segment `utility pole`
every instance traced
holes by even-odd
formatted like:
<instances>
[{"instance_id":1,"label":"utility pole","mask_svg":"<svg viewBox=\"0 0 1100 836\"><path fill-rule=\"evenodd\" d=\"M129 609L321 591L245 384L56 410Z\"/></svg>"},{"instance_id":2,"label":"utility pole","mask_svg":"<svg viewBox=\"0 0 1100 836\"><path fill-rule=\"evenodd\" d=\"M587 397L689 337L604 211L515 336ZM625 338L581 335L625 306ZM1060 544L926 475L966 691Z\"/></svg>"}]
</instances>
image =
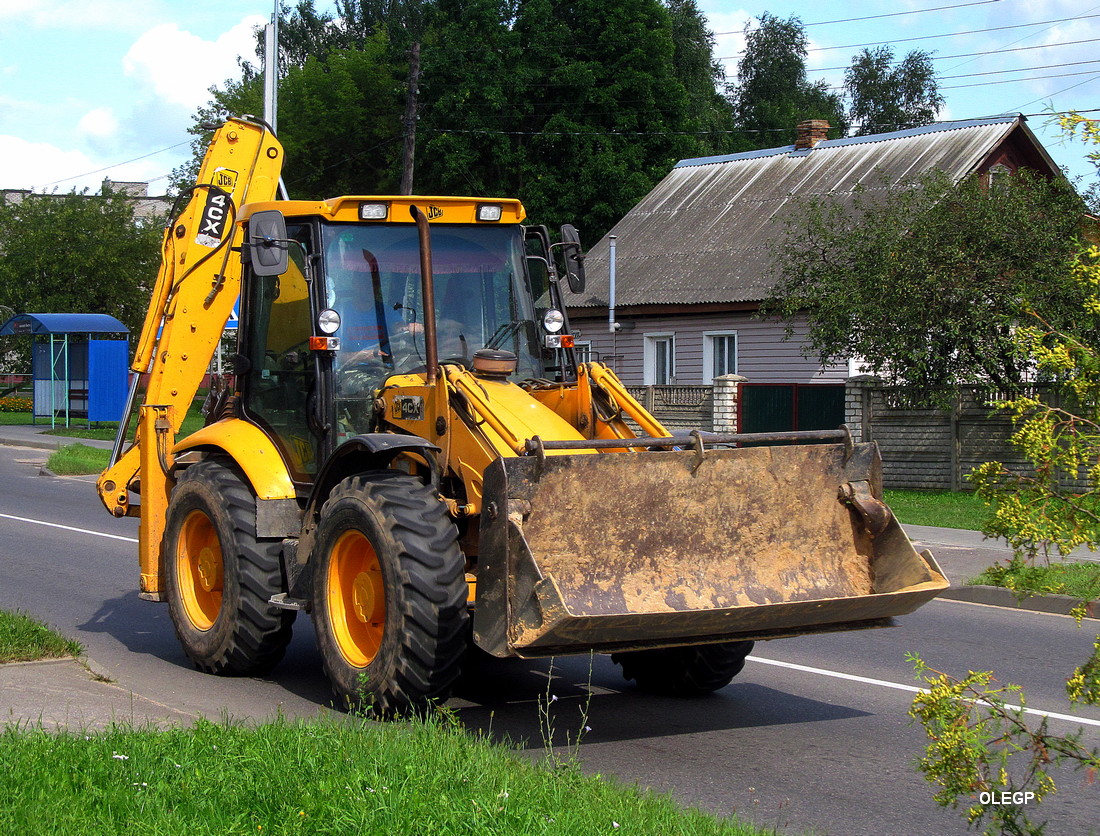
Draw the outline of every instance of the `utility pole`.
<instances>
[{"instance_id":1,"label":"utility pole","mask_svg":"<svg viewBox=\"0 0 1100 836\"><path fill-rule=\"evenodd\" d=\"M412 44L410 51L410 60L407 87L406 106L402 122L404 142L400 193L406 195L413 194L413 177L414 171L418 90L418 84L420 72L420 44L418 40Z\"/></svg>"}]
</instances>

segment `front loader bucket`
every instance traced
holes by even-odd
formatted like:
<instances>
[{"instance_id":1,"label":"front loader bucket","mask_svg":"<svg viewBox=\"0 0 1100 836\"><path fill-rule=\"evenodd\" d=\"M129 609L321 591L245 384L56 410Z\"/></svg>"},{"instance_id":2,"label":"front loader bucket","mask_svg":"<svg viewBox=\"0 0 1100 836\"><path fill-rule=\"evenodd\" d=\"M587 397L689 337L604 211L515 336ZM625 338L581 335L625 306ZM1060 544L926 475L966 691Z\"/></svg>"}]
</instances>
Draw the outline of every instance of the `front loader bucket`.
<instances>
[{"instance_id":1,"label":"front loader bucket","mask_svg":"<svg viewBox=\"0 0 1100 836\"><path fill-rule=\"evenodd\" d=\"M949 586L930 553L918 554L888 508L881 501L881 465L876 444L755 447L716 450L588 453L499 459L486 470L473 631L478 645L494 655L532 657L574 652L622 650L783 636L891 625L890 617L911 612Z\"/></svg>"}]
</instances>

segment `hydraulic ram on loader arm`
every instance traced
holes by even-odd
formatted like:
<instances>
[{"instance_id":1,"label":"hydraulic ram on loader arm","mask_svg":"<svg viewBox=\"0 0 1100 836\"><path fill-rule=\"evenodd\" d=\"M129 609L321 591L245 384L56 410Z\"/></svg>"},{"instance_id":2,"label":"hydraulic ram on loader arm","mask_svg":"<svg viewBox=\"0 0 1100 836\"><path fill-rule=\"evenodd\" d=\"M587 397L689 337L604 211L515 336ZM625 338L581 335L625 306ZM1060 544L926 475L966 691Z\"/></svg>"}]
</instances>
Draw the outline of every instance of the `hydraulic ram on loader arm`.
<instances>
[{"instance_id":1,"label":"hydraulic ram on loader arm","mask_svg":"<svg viewBox=\"0 0 1100 836\"><path fill-rule=\"evenodd\" d=\"M160 548L171 483L171 455L176 435L208 368L239 293L241 261L232 248L240 246L240 227L234 223L238 209L245 201L270 201L276 196L284 150L267 127L246 117L230 119L216 131L202 163L196 185L180 198L190 197L185 208L169 220L162 242L162 261L131 369L133 374L125 419L121 423L110 466L96 482L101 500L114 516L140 516L139 557L142 595L158 598ZM140 382L144 376L147 382L144 400L139 406L134 442L122 453ZM131 493L140 495L140 504L131 503Z\"/></svg>"}]
</instances>

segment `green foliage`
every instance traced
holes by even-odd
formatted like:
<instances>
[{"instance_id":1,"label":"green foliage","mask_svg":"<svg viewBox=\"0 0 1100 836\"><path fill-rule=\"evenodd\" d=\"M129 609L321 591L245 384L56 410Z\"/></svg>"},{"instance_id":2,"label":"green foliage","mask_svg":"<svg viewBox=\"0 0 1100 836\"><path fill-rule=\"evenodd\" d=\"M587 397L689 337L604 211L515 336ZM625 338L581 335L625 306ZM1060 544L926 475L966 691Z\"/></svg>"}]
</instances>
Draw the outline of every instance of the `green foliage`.
<instances>
[{"instance_id":1,"label":"green foliage","mask_svg":"<svg viewBox=\"0 0 1100 836\"><path fill-rule=\"evenodd\" d=\"M79 655L83 652L82 646L77 642L65 638L55 631L21 611L11 612L0 610L0 663L33 661L51 658L60 658Z\"/></svg>"},{"instance_id":2,"label":"green foliage","mask_svg":"<svg viewBox=\"0 0 1100 836\"><path fill-rule=\"evenodd\" d=\"M1015 335L1023 355L1032 357L1038 372L1062 383L1062 405L1030 397L1019 397L996 405L1011 414L1016 428L1010 441L1031 465L1025 472L996 461L983 464L970 476L979 494L991 505L992 514L985 530L992 536L1002 536L1019 552L1028 558L1055 550L1064 555L1078 546L1100 547L1100 357L1094 331L1100 326L1100 248L1091 245L1080 254L1070 274L1085 294L1075 327L1086 332L1092 339L1071 336L1036 314L1031 321L1037 324L1019 327ZM1064 490L1061 486L1066 479L1084 480L1085 489Z\"/></svg>"},{"instance_id":3,"label":"green foliage","mask_svg":"<svg viewBox=\"0 0 1100 836\"><path fill-rule=\"evenodd\" d=\"M852 195L809 195L785 217L785 232L772 246L777 284L762 311L788 321L788 328L805 313L809 327L807 354L827 363L858 355L867 370L889 381L930 392L980 380L1009 388L1021 382L1031 363L1015 336L1015 324L1031 310L1060 327L1078 329L1084 293L1069 269L1076 254L1082 204L1070 185L1062 178L1048 179L1023 170L990 188L977 176L956 183L935 170L909 182L859 186Z\"/></svg>"},{"instance_id":4,"label":"green foliage","mask_svg":"<svg viewBox=\"0 0 1100 836\"><path fill-rule=\"evenodd\" d=\"M825 81L808 82L805 62L809 40L798 17L782 20L766 12L761 15L755 27L747 26L745 52L738 65L738 83L734 91L736 121L740 128L749 134L755 148L773 147L794 142L796 124L806 119L826 119L834 129L833 136L844 136L847 124L842 96L829 90Z\"/></svg>"},{"instance_id":5,"label":"green foliage","mask_svg":"<svg viewBox=\"0 0 1100 836\"><path fill-rule=\"evenodd\" d=\"M930 52L912 51L899 62L895 62L893 49L887 45L864 49L854 57L851 65L845 73L845 86L851 100L849 119L858 126L857 136L903 129L933 123L945 101L939 90Z\"/></svg>"},{"instance_id":6,"label":"green foliage","mask_svg":"<svg viewBox=\"0 0 1100 836\"><path fill-rule=\"evenodd\" d=\"M399 134L394 131L404 102L397 77L400 68L392 62L384 32L364 40L354 48L330 48L320 56L307 55L301 65L289 66L280 82L278 133L288 159L282 175L290 194L297 199L322 199L340 194L393 193L399 179ZM245 64L242 78L213 91L213 101L197 113L192 162L172 175L177 185L193 183L212 132L201 126L218 123L231 115L262 112L263 78Z\"/></svg>"},{"instance_id":7,"label":"green foliage","mask_svg":"<svg viewBox=\"0 0 1100 836\"><path fill-rule=\"evenodd\" d=\"M392 193L398 189L409 48L414 41L421 45L414 191L420 194L469 194L522 197L531 217L548 224L576 223L590 242L596 240L682 158L731 150L731 107L714 87L722 72L713 58L713 40L694 0L632 0L614 4L552 0L342 0L331 17L306 0L283 10L280 45L283 68L279 96L278 132L287 149L286 184L293 197L327 197L342 193ZM262 82L252 65L242 65L240 77L213 91L213 102L198 113L196 123L217 121L231 114L261 111ZM193 163L173 175L177 185L192 181L210 134L196 125Z\"/></svg>"},{"instance_id":8,"label":"green foliage","mask_svg":"<svg viewBox=\"0 0 1100 836\"><path fill-rule=\"evenodd\" d=\"M70 312L110 314L133 330L142 324L150 286L157 269L162 231L158 224L136 220L132 202L125 193L106 189L100 194L76 193L26 196L21 200L0 204L0 304L20 313Z\"/></svg>"},{"instance_id":9,"label":"green foliage","mask_svg":"<svg viewBox=\"0 0 1100 836\"><path fill-rule=\"evenodd\" d=\"M997 684L991 672L970 672L960 680L928 667L917 654L907 656L928 688L915 698L908 714L923 725L930 742L918 766L928 781L939 787L934 797L943 806L962 807L969 826L982 827L985 834L1041 834L1045 826L1026 815L1030 805L1037 805L1056 788L1050 769L1067 762L1091 770L1100 767L1100 753L1080 745L1081 732L1063 736L1050 734L1046 717L1034 728L1025 720L1025 698L1018 686Z\"/></svg>"},{"instance_id":10,"label":"green foliage","mask_svg":"<svg viewBox=\"0 0 1100 836\"><path fill-rule=\"evenodd\" d=\"M1075 318L1061 318L1070 312L1039 305L1033 298L1019 309L1023 323L1011 334L1019 357L1030 359L1039 374L1061 384L1062 404L1022 396L997 404L1012 415L1016 429L1011 441L1027 462L1026 470L990 461L970 476L980 496L990 504L991 516L984 529L988 535L1005 537L1016 551L1008 567L992 567L994 578L1021 591L1028 585L1049 583L1050 574L1035 573L1034 558L1056 552L1064 555L1079 545L1100 545L1100 342L1096 323L1100 312L1100 249L1092 245L1081 249L1065 273L1081 295ZM971 824L989 823L985 833L1041 833L1044 825L1030 821L1021 804L992 805L974 802L976 792L1032 792L1036 803L1056 787L1049 770L1063 762L1093 773L1100 765L1100 753L1081 746L1081 733L1051 735L1045 719L1035 728L1026 724L1022 710L1005 702L1004 695L1011 692L1023 706L1024 696L1016 686L995 686L992 672L973 673L960 680L935 672L929 677L920 658L913 660L932 688L914 701L911 714L922 723L931 741L920 767L928 779L939 787L936 797L943 804L968 803L967 818ZM1069 676L1066 688L1071 702L1100 704L1100 639L1096 640L1091 656ZM1100 130L1070 113L1062 123L1095 145L1100 142ZM1067 479L1076 483L1071 491L1063 486ZM1083 590L1092 598L1095 586Z\"/></svg>"},{"instance_id":11,"label":"green foliage","mask_svg":"<svg viewBox=\"0 0 1100 836\"><path fill-rule=\"evenodd\" d=\"M764 831L738 821L678 808L671 799L567 768L551 769L529 764L510 751L471 735L446 716L408 723L364 723L352 719L300 721L278 720L253 727L200 720L191 728L154 729L114 725L100 732L51 733L43 729L8 727L0 731L0 813L7 833L64 833L68 836L95 836L106 833L183 833L203 836L290 834L551 834L633 833L638 834L764 836Z\"/></svg>"}]
</instances>

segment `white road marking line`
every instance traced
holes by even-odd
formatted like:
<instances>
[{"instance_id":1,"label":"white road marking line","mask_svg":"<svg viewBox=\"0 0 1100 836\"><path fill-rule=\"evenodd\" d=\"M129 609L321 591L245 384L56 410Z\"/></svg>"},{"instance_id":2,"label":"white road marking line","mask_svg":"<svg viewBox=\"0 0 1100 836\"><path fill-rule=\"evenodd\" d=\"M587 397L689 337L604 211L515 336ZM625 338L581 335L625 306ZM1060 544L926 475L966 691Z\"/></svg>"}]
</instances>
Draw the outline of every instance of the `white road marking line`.
<instances>
[{"instance_id":1,"label":"white road marking line","mask_svg":"<svg viewBox=\"0 0 1100 836\"><path fill-rule=\"evenodd\" d=\"M0 513L0 518L55 528L82 534L85 534L128 542L133 543L140 542L135 538L127 537L89 530L53 523L11 515Z\"/></svg>"},{"instance_id":2,"label":"white road marking line","mask_svg":"<svg viewBox=\"0 0 1100 836\"><path fill-rule=\"evenodd\" d=\"M753 656L749 656L746 660L779 667L834 678L914 693L925 693L928 689L855 675ZM1085 717L1029 708L1023 708L1025 713L1053 719L1062 720L1100 728L1100 721ZM1020 710L1020 706L1006 703L1005 707L1011 710Z\"/></svg>"}]
</instances>

